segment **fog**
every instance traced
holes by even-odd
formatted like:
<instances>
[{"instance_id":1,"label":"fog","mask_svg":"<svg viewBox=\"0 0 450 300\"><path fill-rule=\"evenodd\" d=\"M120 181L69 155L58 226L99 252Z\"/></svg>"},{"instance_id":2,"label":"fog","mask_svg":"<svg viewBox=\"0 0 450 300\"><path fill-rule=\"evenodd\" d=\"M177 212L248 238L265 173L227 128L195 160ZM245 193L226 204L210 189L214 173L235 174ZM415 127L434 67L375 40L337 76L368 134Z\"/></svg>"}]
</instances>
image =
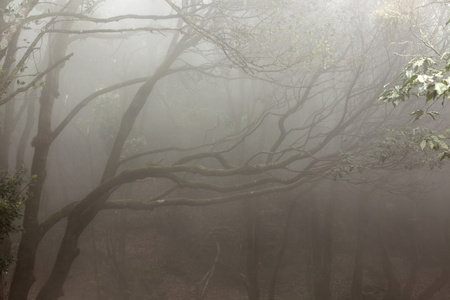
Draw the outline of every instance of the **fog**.
<instances>
[{"instance_id":1,"label":"fog","mask_svg":"<svg viewBox=\"0 0 450 300\"><path fill-rule=\"evenodd\" d=\"M432 80L448 77L448 1L414 0L359 1L229 0L132 0L76 0L34 1L0 1L0 169L21 177L22 185L9 190L7 177L0 173L1 233L1 277L0 300L107 299L119 300L150 299L217 300L221 299L402 300L448 299L450 292L450 214L448 178L448 89L428 97L430 81L423 80L400 101L385 96L403 92L422 70L438 73ZM426 56L443 65L407 64ZM406 76L408 80L401 89L392 86Z\"/></svg>"}]
</instances>

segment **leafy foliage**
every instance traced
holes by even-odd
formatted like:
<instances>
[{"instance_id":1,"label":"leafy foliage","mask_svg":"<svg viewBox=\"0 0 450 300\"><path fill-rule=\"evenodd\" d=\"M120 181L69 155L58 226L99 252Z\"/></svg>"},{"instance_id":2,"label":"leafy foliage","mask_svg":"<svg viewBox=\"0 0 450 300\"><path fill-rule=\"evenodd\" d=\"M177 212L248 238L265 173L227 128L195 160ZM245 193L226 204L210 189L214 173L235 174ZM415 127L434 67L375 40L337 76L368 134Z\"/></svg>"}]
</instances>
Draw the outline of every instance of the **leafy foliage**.
<instances>
[{"instance_id":1,"label":"leafy foliage","mask_svg":"<svg viewBox=\"0 0 450 300\"><path fill-rule=\"evenodd\" d=\"M27 189L28 185L24 185L24 181L23 177L24 169L12 175L11 175L5 170L0 170L0 242L3 241L6 236L13 232L17 232L21 230L21 227L15 224L15 221L22 216L21 210L28 197ZM12 260L11 257L0 257L0 269L2 273L7 271L8 267Z\"/></svg>"},{"instance_id":2,"label":"leafy foliage","mask_svg":"<svg viewBox=\"0 0 450 300\"><path fill-rule=\"evenodd\" d=\"M404 168L410 170L421 168L426 166L432 169L443 165L442 159L447 155L450 157L449 147L445 141L445 136L437 133L426 128L417 127L415 128L408 128L392 129L380 128L377 134L368 139L363 139L359 142L359 146L349 152L341 152L339 158L339 163L334 166L330 170L325 172L325 176L329 177L335 180L343 178L356 171L360 173L379 168L384 169L393 169ZM436 151L444 151L437 154Z\"/></svg>"},{"instance_id":3,"label":"leafy foliage","mask_svg":"<svg viewBox=\"0 0 450 300\"><path fill-rule=\"evenodd\" d=\"M430 57L423 57L410 61L394 83L380 95L379 99L387 103L391 103L396 107L400 102L404 102L412 96L420 97L424 97L426 102L433 101L442 100L442 104L449 98L450 92L450 53L447 52L438 59L434 59ZM418 119L424 115L429 115L434 119L439 113L435 111L423 110L417 110L412 113Z\"/></svg>"},{"instance_id":4,"label":"leafy foliage","mask_svg":"<svg viewBox=\"0 0 450 300\"><path fill-rule=\"evenodd\" d=\"M378 98L387 103L391 103L395 106L407 100L412 96L419 98L424 98L426 104L430 103L426 109L417 109L411 113L415 121L426 115L430 116L434 121L439 114L439 111L430 110L430 108L437 100L442 100L442 105L449 99L450 93L450 52L446 52L440 58L436 59L429 57L423 57L410 61L399 76L394 84L388 85L389 88L384 91ZM419 143L421 150L424 150L427 146L436 151L444 151L439 154L439 159L450 158L450 151L448 145L443 141L447 138L442 134L430 133L423 136Z\"/></svg>"},{"instance_id":5,"label":"leafy foliage","mask_svg":"<svg viewBox=\"0 0 450 300\"><path fill-rule=\"evenodd\" d=\"M389 129L380 136L384 137L368 143L370 150L367 156L373 161L376 166L380 164L387 165L394 163L399 163L407 169L414 169L426 166L433 168L437 166L441 166L441 157L434 152L441 149L448 150L448 145L446 144L444 136L428 129L417 127L418 128ZM422 151L423 155L419 155Z\"/></svg>"},{"instance_id":6,"label":"leafy foliage","mask_svg":"<svg viewBox=\"0 0 450 300\"><path fill-rule=\"evenodd\" d=\"M352 153L348 152L341 152L340 155L339 159L339 163L337 164L329 170L325 172L325 175L334 179L335 180L342 178L347 174L349 174L354 171L362 172L365 168L365 166L359 162L358 163L356 158Z\"/></svg>"}]
</instances>

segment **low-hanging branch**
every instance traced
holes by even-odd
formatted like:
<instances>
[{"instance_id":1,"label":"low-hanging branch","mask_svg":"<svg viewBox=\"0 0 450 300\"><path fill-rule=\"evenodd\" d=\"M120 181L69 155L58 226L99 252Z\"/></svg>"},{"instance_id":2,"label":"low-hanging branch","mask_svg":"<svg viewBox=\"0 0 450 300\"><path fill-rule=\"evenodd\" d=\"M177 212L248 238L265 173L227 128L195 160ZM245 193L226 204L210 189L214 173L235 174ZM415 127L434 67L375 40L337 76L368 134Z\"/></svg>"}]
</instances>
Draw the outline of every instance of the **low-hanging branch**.
<instances>
[{"instance_id":1,"label":"low-hanging branch","mask_svg":"<svg viewBox=\"0 0 450 300\"><path fill-rule=\"evenodd\" d=\"M132 199L111 200L104 203L103 209L121 209L144 210L152 210L159 207L176 206L206 206L226 203L245 199L256 198L272 193L276 193L288 191L298 187L306 183L308 179L304 178L305 179L291 184L281 186L271 187L264 189L239 193L225 196L205 198L178 198L160 199L153 201L143 201Z\"/></svg>"},{"instance_id":2,"label":"low-hanging branch","mask_svg":"<svg viewBox=\"0 0 450 300\"><path fill-rule=\"evenodd\" d=\"M271 175L267 177L254 180L250 180L244 183L232 185L221 185L203 182L186 180L176 175L177 172L185 172L195 174L199 173L206 176L232 176L265 174L267 170L272 170L274 164L259 165L255 167L250 166L231 169L210 169L199 165L185 166L181 165L171 166L164 166L152 165L147 167L123 171L114 177L106 181L93 190L80 201L69 204L51 215L42 222L40 226L41 237L55 224L69 215L73 209L85 209L96 204L97 200L110 193L120 185L148 178L165 178L170 180L176 184L166 191L152 198L152 204L145 204L146 207L154 206L183 205L188 205L192 200L180 199L167 199L168 202L162 203L160 198L168 195L177 188L186 188L201 189L223 193L232 193L234 194L221 197L214 197L202 202L192 202L192 205L205 205L238 200L246 197L262 195L266 193L288 190L302 184L305 180L309 180L310 169L319 161L313 160L296 175L289 178L282 178ZM139 204L133 204L135 207ZM282 167L278 169L286 169Z\"/></svg>"}]
</instances>

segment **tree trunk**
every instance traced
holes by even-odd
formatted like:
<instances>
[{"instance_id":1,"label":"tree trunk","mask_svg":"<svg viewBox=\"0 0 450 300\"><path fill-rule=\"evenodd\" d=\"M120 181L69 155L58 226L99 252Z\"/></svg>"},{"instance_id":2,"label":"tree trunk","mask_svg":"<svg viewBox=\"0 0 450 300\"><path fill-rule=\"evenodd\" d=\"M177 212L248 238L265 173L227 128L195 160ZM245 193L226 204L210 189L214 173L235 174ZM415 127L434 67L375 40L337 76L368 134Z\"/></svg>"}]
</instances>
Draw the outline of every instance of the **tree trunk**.
<instances>
[{"instance_id":1,"label":"tree trunk","mask_svg":"<svg viewBox=\"0 0 450 300\"><path fill-rule=\"evenodd\" d=\"M52 130L51 122L52 120L54 100L58 97L59 76L62 66L60 65L48 73L46 77L46 83L42 90L41 95L39 100L40 104L37 135L33 140L32 145L35 149L31 169L31 174L38 176L30 187L30 197L25 207L23 226L25 230L22 235L18 250L18 259L13 278L9 299L12 300L27 300L29 291L35 280L33 272L35 263L37 249L42 237L42 233L39 228L38 217L43 188L46 177L47 159L52 140L51 138ZM49 65L65 56L65 54L68 44L68 36L56 36L52 43L48 46L53 50L49 52Z\"/></svg>"},{"instance_id":2,"label":"tree trunk","mask_svg":"<svg viewBox=\"0 0 450 300\"><path fill-rule=\"evenodd\" d=\"M444 251L442 265L442 269L439 276L424 290L418 296L417 300L429 300L446 285L448 284L450 277L450 216L447 220L446 232L445 241Z\"/></svg>"},{"instance_id":3,"label":"tree trunk","mask_svg":"<svg viewBox=\"0 0 450 300\"><path fill-rule=\"evenodd\" d=\"M98 266L99 257L97 247L95 230L95 226L94 223L96 222L91 222L90 229L90 235L92 251L92 266L94 275L95 285L95 298L96 300L100 300L102 299L101 294L99 275Z\"/></svg>"},{"instance_id":4,"label":"tree trunk","mask_svg":"<svg viewBox=\"0 0 450 300\"><path fill-rule=\"evenodd\" d=\"M327 201L324 213L320 211L318 200L314 199L310 199L310 216L309 221L311 248L311 272L312 284L313 299L318 300L331 300L332 294L331 282L332 270L333 238L333 231L334 215L337 203L336 198L334 197Z\"/></svg>"},{"instance_id":5,"label":"tree trunk","mask_svg":"<svg viewBox=\"0 0 450 300\"><path fill-rule=\"evenodd\" d=\"M274 270L270 281L268 295L268 300L275 300L275 291L278 274L284 254L289 240L289 231L292 221L292 216L296 206L297 201L298 200L294 198L290 200L288 207L286 222L284 228L281 244L277 257Z\"/></svg>"},{"instance_id":6,"label":"tree trunk","mask_svg":"<svg viewBox=\"0 0 450 300\"><path fill-rule=\"evenodd\" d=\"M410 252L411 260L411 267L409 272L408 277L402 291L402 300L411 300L417 279L421 261L419 246L417 222L417 208L415 204L414 204L412 215L410 221L411 225L410 226L411 248L411 254Z\"/></svg>"},{"instance_id":7,"label":"tree trunk","mask_svg":"<svg viewBox=\"0 0 450 300\"><path fill-rule=\"evenodd\" d=\"M381 254L381 258L382 268L384 273L387 280L388 286L383 300L401 300L401 285L399 281L396 277L394 273L394 268L390 257L388 244L387 221L387 213L386 204L385 202L381 211L379 230L379 237Z\"/></svg>"},{"instance_id":8,"label":"tree trunk","mask_svg":"<svg viewBox=\"0 0 450 300\"><path fill-rule=\"evenodd\" d=\"M12 125L14 110L14 102L10 101L4 105L5 110L2 118L3 120L3 125L0 129L0 170L9 170L9 152L10 140L12 132ZM11 239L7 234L0 243L0 255L5 258L9 258L12 254L11 249ZM6 287L6 279L2 272L0 272L0 300L6 299L7 290Z\"/></svg>"},{"instance_id":9,"label":"tree trunk","mask_svg":"<svg viewBox=\"0 0 450 300\"><path fill-rule=\"evenodd\" d=\"M9 164L9 156L10 140L12 132L12 127L14 111L14 106L15 106L13 101L10 101L4 105L5 110L4 111L2 128L0 128L0 146L1 144L0 151L0 169L8 170Z\"/></svg>"},{"instance_id":10,"label":"tree trunk","mask_svg":"<svg viewBox=\"0 0 450 300\"><path fill-rule=\"evenodd\" d=\"M40 101L41 105L39 120L38 131L33 144L35 150L30 174L38 176L30 188L31 195L25 207L23 226L25 230L21 238L18 251L18 259L15 270L9 299L14 300L26 300L30 289L35 280L33 273L36 251L42 235L39 229L38 218L39 210L43 188L46 176L46 165L50 144L49 136L51 132L51 113L57 89L57 79L59 71L56 70L47 76L47 82L42 92Z\"/></svg>"},{"instance_id":11,"label":"tree trunk","mask_svg":"<svg viewBox=\"0 0 450 300\"><path fill-rule=\"evenodd\" d=\"M79 255L78 240L83 230L93 219L100 209L102 204L106 201L108 195L103 195L93 201L81 201L73 208L68 218L68 222L62 242L60 246L56 260L50 276L38 294L37 300L50 300L57 299L63 295L62 288L74 260ZM147 82L137 93L135 98L141 101L145 101L148 97L151 90ZM134 122L127 120L122 122L127 127L125 131L129 133ZM142 108L143 104L139 107L134 106L134 101L130 106L133 110ZM119 134L125 143L124 132L120 131ZM115 173L115 167L110 167L108 170ZM156 83L156 79L149 82L152 83L151 88ZM104 175L104 178L108 178L109 176ZM137 116L138 112L133 112Z\"/></svg>"},{"instance_id":12,"label":"tree trunk","mask_svg":"<svg viewBox=\"0 0 450 300\"><path fill-rule=\"evenodd\" d=\"M368 200L363 193L359 201L357 232L357 240L353 273L352 277L351 296L351 300L358 300L362 299L363 282L364 266L364 258L366 246L368 215L367 208Z\"/></svg>"},{"instance_id":13,"label":"tree trunk","mask_svg":"<svg viewBox=\"0 0 450 300\"><path fill-rule=\"evenodd\" d=\"M30 137L31 131L35 121L35 109L36 103L35 101L31 101L25 100L29 102L27 103L26 122L17 147L16 164L16 169L19 170L22 166L24 163L25 150ZM34 90L33 92L30 94L34 94Z\"/></svg>"},{"instance_id":14,"label":"tree trunk","mask_svg":"<svg viewBox=\"0 0 450 300\"><path fill-rule=\"evenodd\" d=\"M100 210L103 204L109 197L108 191L95 198L89 197L82 200L75 205L68 217L68 221L55 263L50 275L38 294L36 300L55 300L63 295L62 288L67 277L74 259L79 255L78 240L83 231L93 219ZM120 126L109 157L102 176L101 182L105 182L115 174L119 164L121 154L126 140L133 127L137 117L142 109L155 85L166 73L177 57L187 48L199 41L199 36L181 38L181 40L176 47L169 52L165 59L161 64L143 85L137 91L131 103L122 118Z\"/></svg>"},{"instance_id":15,"label":"tree trunk","mask_svg":"<svg viewBox=\"0 0 450 300\"><path fill-rule=\"evenodd\" d=\"M308 199L306 202L306 206L304 218L305 220L305 231L306 239L305 243L308 248L306 252L306 257L305 276L306 286L308 295L308 299L315 299L314 292L314 276L313 272L314 268L314 260L313 253L314 255L313 234L313 220L315 205L314 199Z\"/></svg>"},{"instance_id":16,"label":"tree trunk","mask_svg":"<svg viewBox=\"0 0 450 300\"><path fill-rule=\"evenodd\" d=\"M325 214L325 218L323 222L323 228L321 246L321 265L319 269L320 273L317 281L316 282L315 292L316 300L331 300L332 296L332 285L331 281L332 277L332 269L333 247L333 231L334 215L337 203L337 198L333 197L328 202Z\"/></svg>"},{"instance_id":17,"label":"tree trunk","mask_svg":"<svg viewBox=\"0 0 450 300\"><path fill-rule=\"evenodd\" d=\"M246 285L248 297L249 300L258 300L260 299L258 275L259 255L260 226L259 202L255 202L256 200L245 200L243 204L244 206L244 217L246 222L247 250L246 266L247 270Z\"/></svg>"},{"instance_id":18,"label":"tree trunk","mask_svg":"<svg viewBox=\"0 0 450 300\"><path fill-rule=\"evenodd\" d=\"M14 128L15 103L13 100L8 102L4 105L3 125L0 128L0 169L9 170L9 152L11 140L11 136L13 132ZM8 46L7 50L7 54L1 67L0 78L0 94L7 93L9 88L13 88L14 84L9 77L10 74L14 68L16 53L18 49L17 45L20 32L19 30L13 37Z\"/></svg>"}]
</instances>

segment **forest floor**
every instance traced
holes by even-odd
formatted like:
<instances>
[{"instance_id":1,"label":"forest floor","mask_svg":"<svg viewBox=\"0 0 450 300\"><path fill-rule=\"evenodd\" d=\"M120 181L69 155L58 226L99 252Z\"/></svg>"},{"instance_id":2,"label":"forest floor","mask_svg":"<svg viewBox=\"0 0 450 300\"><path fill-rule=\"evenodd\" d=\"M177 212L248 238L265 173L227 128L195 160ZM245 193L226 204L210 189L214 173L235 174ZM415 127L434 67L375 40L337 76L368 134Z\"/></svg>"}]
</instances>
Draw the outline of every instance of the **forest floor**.
<instances>
[{"instance_id":1,"label":"forest floor","mask_svg":"<svg viewBox=\"0 0 450 300\"><path fill-rule=\"evenodd\" d=\"M110 223L107 218L102 218L86 230L80 241L81 254L76 260L64 288L65 295L61 300L235 300L247 299L245 284L245 267L242 246L238 244L233 248L233 241L208 239L203 240L203 235L171 228L162 228L157 224L136 217L134 221L128 221L128 227L122 228ZM301 268L303 259L296 261L292 258L305 255L293 249L286 252L286 259L279 274L276 300L309 299L306 286L305 267ZM349 295L353 260L352 253L342 253L342 248L340 254L334 259L332 288L334 300L347 300ZM378 259L367 264L364 277L365 285L365 296L362 300L382 300L386 285L381 272ZM37 285L42 284L57 253L47 250L56 248L45 246L56 242L63 230L59 227L52 236L54 240L48 239L43 245L38 262ZM260 278L262 299L267 299L267 289L273 265L260 263ZM430 283L440 272L435 269L422 269L419 276L415 295ZM393 260L397 267L396 273L404 283L408 269L407 264ZM450 291L448 285L430 300L449 300ZM31 299L36 295L34 290ZM267 259L268 253L262 258Z\"/></svg>"}]
</instances>

